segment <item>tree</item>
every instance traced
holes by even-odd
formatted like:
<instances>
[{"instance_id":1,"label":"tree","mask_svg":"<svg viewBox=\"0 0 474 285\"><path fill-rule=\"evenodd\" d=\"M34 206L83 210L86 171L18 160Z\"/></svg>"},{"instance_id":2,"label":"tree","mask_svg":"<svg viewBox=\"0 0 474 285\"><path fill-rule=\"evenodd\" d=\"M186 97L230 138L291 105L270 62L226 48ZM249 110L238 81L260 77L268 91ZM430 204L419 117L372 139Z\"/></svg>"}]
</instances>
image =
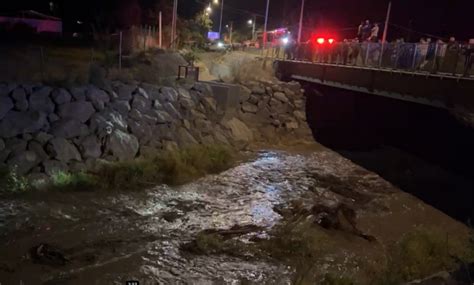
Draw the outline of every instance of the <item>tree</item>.
<instances>
[{"instance_id":1,"label":"tree","mask_svg":"<svg viewBox=\"0 0 474 285\"><path fill-rule=\"evenodd\" d=\"M193 44L198 46L202 46L206 42L207 36L207 32L212 28L213 22L209 17L204 11L196 14L193 19L189 20L178 19L178 31L179 41L181 45L189 44Z\"/></svg>"}]
</instances>

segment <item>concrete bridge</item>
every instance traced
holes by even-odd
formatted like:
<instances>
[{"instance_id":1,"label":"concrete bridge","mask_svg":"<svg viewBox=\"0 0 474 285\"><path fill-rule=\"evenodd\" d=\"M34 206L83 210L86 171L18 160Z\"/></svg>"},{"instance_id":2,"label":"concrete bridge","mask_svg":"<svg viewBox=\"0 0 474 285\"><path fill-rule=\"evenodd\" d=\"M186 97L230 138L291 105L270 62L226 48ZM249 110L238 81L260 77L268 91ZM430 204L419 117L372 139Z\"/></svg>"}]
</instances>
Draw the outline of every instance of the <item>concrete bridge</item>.
<instances>
[{"instance_id":1,"label":"concrete bridge","mask_svg":"<svg viewBox=\"0 0 474 285\"><path fill-rule=\"evenodd\" d=\"M427 105L435 107L474 114L474 78L437 74L400 70L344 65L287 60L275 60L275 71L278 77L283 80L297 80L347 90L359 92Z\"/></svg>"}]
</instances>

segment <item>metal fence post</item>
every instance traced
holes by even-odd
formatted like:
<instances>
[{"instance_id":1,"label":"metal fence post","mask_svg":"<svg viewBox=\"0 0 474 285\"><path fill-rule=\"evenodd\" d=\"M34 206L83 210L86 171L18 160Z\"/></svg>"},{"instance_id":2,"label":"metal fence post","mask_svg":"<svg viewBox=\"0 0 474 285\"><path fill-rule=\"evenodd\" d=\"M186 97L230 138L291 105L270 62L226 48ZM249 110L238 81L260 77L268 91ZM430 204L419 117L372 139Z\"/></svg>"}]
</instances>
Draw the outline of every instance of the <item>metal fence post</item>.
<instances>
[{"instance_id":1,"label":"metal fence post","mask_svg":"<svg viewBox=\"0 0 474 285\"><path fill-rule=\"evenodd\" d=\"M382 61L384 49L384 42L382 42L381 45L381 49L379 55L379 68L383 67L382 66Z\"/></svg>"},{"instance_id":2,"label":"metal fence post","mask_svg":"<svg viewBox=\"0 0 474 285\"><path fill-rule=\"evenodd\" d=\"M438 49L439 45L437 42L435 45L435 48L433 60L432 68L431 72L433 73L437 72L437 68L439 68L439 66L437 66L438 62Z\"/></svg>"},{"instance_id":3,"label":"metal fence post","mask_svg":"<svg viewBox=\"0 0 474 285\"><path fill-rule=\"evenodd\" d=\"M413 60L412 61L412 69L415 69L417 52L417 44L414 44Z\"/></svg>"}]
</instances>

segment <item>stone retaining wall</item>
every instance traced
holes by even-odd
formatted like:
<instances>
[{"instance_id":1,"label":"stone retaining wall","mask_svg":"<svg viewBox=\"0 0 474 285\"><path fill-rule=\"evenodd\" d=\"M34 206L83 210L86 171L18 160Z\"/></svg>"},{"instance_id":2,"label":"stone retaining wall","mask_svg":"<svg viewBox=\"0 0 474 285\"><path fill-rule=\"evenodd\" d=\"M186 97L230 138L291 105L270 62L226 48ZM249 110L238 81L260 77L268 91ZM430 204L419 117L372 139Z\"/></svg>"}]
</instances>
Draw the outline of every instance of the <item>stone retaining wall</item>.
<instances>
[{"instance_id":1,"label":"stone retaining wall","mask_svg":"<svg viewBox=\"0 0 474 285\"><path fill-rule=\"evenodd\" d=\"M311 140L311 133L306 123L305 112L305 102L300 85L294 82L287 83L267 81L269 82L250 82L242 87L238 99L241 105L230 115L217 105L212 89L207 83L199 83L185 87L162 87L145 84L135 85L126 85L119 82L112 82L110 90L103 90L93 86L86 86L68 89L36 85L14 84L0 84L0 166L14 168L19 175L27 175L34 177L49 175L59 171L80 171L92 168L99 159L110 161L123 161L165 149L172 149L198 144L226 144L241 148L251 143L264 142L274 143L279 142L285 143L289 140Z\"/></svg>"}]
</instances>

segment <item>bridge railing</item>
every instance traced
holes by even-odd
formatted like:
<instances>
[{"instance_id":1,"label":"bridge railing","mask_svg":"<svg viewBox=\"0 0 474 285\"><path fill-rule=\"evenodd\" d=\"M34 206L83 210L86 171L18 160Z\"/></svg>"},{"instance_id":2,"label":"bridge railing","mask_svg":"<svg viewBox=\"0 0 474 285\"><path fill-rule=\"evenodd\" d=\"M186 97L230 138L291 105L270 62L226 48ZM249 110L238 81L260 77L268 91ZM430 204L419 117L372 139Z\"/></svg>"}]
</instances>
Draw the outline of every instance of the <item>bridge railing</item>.
<instances>
[{"instance_id":1,"label":"bridge railing","mask_svg":"<svg viewBox=\"0 0 474 285\"><path fill-rule=\"evenodd\" d=\"M275 57L282 59L290 59L313 62L375 68L397 70L402 70L412 72L421 72L437 74L445 74L470 77L474 75L474 70L472 67L474 59L473 47L456 44L422 43L374 43L370 42L358 43L345 42L336 44L329 46L316 46L308 44L299 45L292 49L285 49L275 54Z\"/></svg>"}]
</instances>

